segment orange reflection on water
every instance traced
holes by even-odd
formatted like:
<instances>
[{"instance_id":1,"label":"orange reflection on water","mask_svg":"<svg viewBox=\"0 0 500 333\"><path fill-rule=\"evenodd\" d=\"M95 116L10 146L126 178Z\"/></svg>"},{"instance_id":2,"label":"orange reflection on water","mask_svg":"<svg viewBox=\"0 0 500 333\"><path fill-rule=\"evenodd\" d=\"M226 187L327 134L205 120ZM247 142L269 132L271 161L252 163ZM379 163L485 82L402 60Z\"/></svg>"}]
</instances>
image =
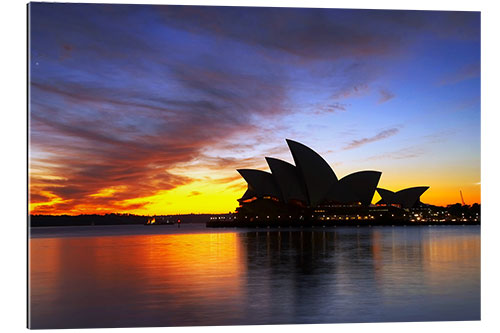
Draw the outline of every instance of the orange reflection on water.
<instances>
[{"instance_id":1,"label":"orange reflection on water","mask_svg":"<svg viewBox=\"0 0 500 333\"><path fill-rule=\"evenodd\" d=\"M204 313L201 308L223 303L230 294L231 300L228 306L232 307L235 315L243 315L240 300L244 298L244 277L246 273L246 256L236 233L214 233L210 234L189 234L62 238L39 238L30 240L30 288L32 323L33 327L65 327L65 317L78 327L86 327L96 322L103 326L120 326L118 321L123 315L148 317L145 313L152 312L154 318L160 318L159 325L167 325L172 317L182 324L184 319L175 314L193 313L184 320L193 325L198 321L210 324L210 318L196 318ZM58 322L45 322L52 318L58 318Z\"/></svg>"},{"instance_id":2,"label":"orange reflection on water","mask_svg":"<svg viewBox=\"0 0 500 333\"><path fill-rule=\"evenodd\" d=\"M153 285L169 286L164 292L171 293L173 289L177 292L182 292L183 296L195 296L198 292L203 292L204 297L222 297L229 291L234 294L242 294L242 279L246 273L246 260L236 233L223 233L219 234L201 234L163 235L151 236L148 246L143 248L144 253L139 255L136 265L142 265L145 273L144 280Z\"/></svg>"},{"instance_id":3,"label":"orange reflection on water","mask_svg":"<svg viewBox=\"0 0 500 333\"><path fill-rule=\"evenodd\" d=\"M478 267L474 272L479 272L480 260L480 239L479 235L460 235L435 237L431 235L427 241L423 245L423 256L426 258L424 267L428 273L428 278L431 283L437 283L444 280L470 280L470 270L461 270L460 267Z\"/></svg>"},{"instance_id":4,"label":"orange reflection on water","mask_svg":"<svg viewBox=\"0 0 500 333\"><path fill-rule=\"evenodd\" d=\"M460 230L455 230L447 235L438 227L426 229L419 229L405 228L404 231L394 229L387 233L375 229L372 234L372 252L375 278L378 284L384 288L386 294L397 293L398 289L386 288L388 277L395 286L404 282L405 291L418 295L424 286L436 294L444 292L446 288L455 284L468 283L479 289L480 255L480 234L460 232ZM406 275L411 271L416 273L411 276Z\"/></svg>"}]
</instances>

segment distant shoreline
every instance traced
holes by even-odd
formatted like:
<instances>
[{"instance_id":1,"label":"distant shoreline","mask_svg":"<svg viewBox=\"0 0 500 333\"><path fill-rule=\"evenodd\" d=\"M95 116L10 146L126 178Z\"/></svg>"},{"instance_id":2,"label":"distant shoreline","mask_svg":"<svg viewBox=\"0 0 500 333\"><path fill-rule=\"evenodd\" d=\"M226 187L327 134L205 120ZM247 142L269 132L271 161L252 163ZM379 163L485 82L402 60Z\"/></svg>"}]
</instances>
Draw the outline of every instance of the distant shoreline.
<instances>
[{"instance_id":1,"label":"distant shoreline","mask_svg":"<svg viewBox=\"0 0 500 333\"><path fill-rule=\"evenodd\" d=\"M110 214L100 215L95 214L91 215L29 215L28 227L46 227L69 226L84 226L117 225L144 225L152 216L125 214ZM206 223L213 216L220 216L220 214L180 214L176 215L167 215L170 216L175 217L176 220L180 219L182 224L201 223Z\"/></svg>"}]
</instances>

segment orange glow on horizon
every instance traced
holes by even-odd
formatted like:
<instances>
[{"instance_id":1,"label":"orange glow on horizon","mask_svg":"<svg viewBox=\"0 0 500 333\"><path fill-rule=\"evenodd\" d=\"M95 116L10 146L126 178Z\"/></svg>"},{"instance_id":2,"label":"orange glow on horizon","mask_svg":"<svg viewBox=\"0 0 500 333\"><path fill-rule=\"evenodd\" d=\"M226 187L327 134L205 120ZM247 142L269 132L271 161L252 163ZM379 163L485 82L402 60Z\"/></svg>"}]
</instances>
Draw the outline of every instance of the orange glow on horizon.
<instances>
[{"instance_id":1,"label":"orange glow on horizon","mask_svg":"<svg viewBox=\"0 0 500 333\"><path fill-rule=\"evenodd\" d=\"M241 197L246 188L246 183L242 179L228 185L209 181L198 181L185 185L179 186L171 190L159 191L155 194L150 196L124 200L113 201L113 207L99 205L99 198L111 198L121 191L123 187L102 189L97 193L87 196L95 200L95 204L91 202L58 209L57 204L69 202L51 193L43 192L50 200L42 202L30 203L30 214L37 214L70 215L89 214L128 213L142 215L154 215L187 214L193 213L197 214L208 213L218 214L232 212L238 205L237 199ZM133 210L128 207L138 206Z\"/></svg>"},{"instance_id":2,"label":"orange glow on horizon","mask_svg":"<svg viewBox=\"0 0 500 333\"><path fill-rule=\"evenodd\" d=\"M65 200L35 183L31 185L31 195L38 195L47 199L40 202L30 202L29 206L30 214L74 215L89 214L127 213L141 215L203 214L218 214L232 212L240 205L237 200L243 195L247 187L246 182L241 178L236 178L234 172L208 170L199 168L184 171L192 177L197 177L195 181L169 190L161 190L149 196L141 196L131 199L122 199L124 194L128 194L126 185L112 186L100 189L94 193L88 195L79 203L75 203L70 200ZM420 197L423 203L439 206L444 206L461 202L460 195L461 189L466 204L481 203L481 187L479 181L472 172L470 176L443 172L443 170L433 170L437 173L422 174L418 179L411 176L419 173L415 170L405 170L405 173L389 170L384 172L378 186L389 190L396 191L409 187L427 185L431 187ZM376 191L371 203L379 201L380 197ZM227 177L228 181L219 181ZM205 176L211 174L213 178ZM180 173L180 169L175 172Z\"/></svg>"}]
</instances>

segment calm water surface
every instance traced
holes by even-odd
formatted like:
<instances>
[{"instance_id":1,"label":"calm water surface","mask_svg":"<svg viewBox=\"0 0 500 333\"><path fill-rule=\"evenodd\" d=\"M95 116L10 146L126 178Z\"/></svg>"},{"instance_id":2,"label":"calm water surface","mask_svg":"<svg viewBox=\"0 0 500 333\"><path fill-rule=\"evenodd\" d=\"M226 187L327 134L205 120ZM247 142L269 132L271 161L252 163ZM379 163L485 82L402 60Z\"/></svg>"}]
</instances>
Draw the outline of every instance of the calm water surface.
<instances>
[{"instance_id":1,"label":"calm water surface","mask_svg":"<svg viewBox=\"0 0 500 333\"><path fill-rule=\"evenodd\" d=\"M151 326L313 323L409 321L480 320L480 228L475 226L463 227L399 227L288 229L219 230L207 229L200 225L184 225L179 230L174 226L137 226L64 227L32 229L30 243L30 327L35 328L73 328Z\"/></svg>"}]
</instances>

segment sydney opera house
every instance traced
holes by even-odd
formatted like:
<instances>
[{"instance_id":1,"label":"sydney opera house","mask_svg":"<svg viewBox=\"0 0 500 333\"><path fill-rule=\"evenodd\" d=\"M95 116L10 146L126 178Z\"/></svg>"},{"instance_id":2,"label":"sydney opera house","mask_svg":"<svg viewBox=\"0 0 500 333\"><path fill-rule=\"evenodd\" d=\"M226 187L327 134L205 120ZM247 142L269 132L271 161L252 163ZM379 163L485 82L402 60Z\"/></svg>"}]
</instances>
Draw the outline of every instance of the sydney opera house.
<instances>
[{"instance_id":1,"label":"sydney opera house","mask_svg":"<svg viewBox=\"0 0 500 333\"><path fill-rule=\"evenodd\" d=\"M241 169L237 170L248 184L247 190L238 201L240 205L236 211L235 219L248 221L259 220L314 220L371 219L391 217L402 218L426 206L420 201L420 197L429 187L425 186L408 188L395 192L377 187L382 172L369 170L356 172L339 179L327 162L317 153L310 148L298 142L286 139L287 143L291 152L295 165L275 158L265 157L271 172L249 169ZM375 204L371 204L374 194L376 190L382 199Z\"/></svg>"}]
</instances>

